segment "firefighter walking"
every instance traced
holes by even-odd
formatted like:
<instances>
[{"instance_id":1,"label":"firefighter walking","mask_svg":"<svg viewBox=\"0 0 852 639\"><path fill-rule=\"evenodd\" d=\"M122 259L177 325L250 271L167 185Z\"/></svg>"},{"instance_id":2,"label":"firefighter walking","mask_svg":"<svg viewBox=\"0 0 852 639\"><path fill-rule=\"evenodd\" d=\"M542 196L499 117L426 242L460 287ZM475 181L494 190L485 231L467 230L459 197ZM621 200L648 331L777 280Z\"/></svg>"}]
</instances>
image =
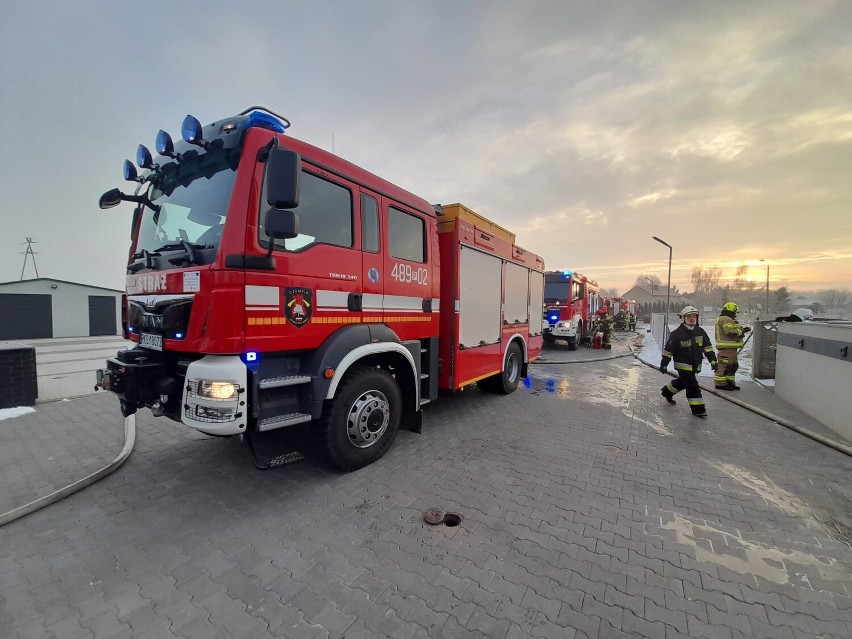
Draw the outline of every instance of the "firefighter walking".
<instances>
[{"instance_id":1,"label":"firefighter walking","mask_svg":"<svg viewBox=\"0 0 852 639\"><path fill-rule=\"evenodd\" d=\"M738 362L738 352L744 346L743 335L752 329L747 326L743 327L737 322L738 305L732 302L728 302L723 305L720 316L715 320L715 334L718 357L714 380L714 385L717 390L735 391L740 389L735 380L735 374L739 367Z\"/></svg>"},{"instance_id":2,"label":"firefighter walking","mask_svg":"<svg viewBox=\"0 0 852 639\"><path fill-rule=\"evenodd\" d=\"M696 375L701 369L702 361L705 356L711 366L715 368L717 361L711 341L706 332L698 325L699 311L693 306L686 306L681 312L682 324L671 333L664 348L659 369L662 373L666 373L669 362L673 359L679 377L662 387L661 394L669 404L675 404L674 395L682 390L686 390L686 395L692 414L699 417L706 417L707 413Z\"/></svg>"}]
</instances>

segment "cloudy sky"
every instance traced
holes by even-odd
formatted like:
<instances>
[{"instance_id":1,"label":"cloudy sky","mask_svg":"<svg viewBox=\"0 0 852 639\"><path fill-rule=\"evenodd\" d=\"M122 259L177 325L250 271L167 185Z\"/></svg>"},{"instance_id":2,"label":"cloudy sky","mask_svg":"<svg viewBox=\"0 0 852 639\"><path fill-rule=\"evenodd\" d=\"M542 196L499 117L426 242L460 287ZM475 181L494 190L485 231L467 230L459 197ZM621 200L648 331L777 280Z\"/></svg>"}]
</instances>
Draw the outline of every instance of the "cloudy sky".
<instances>
[{"instance_id":1,"label":"cloudy sky","mask_svg":"<svg viewBox=\"0 0 852 639\"><path fill-rule=\"evenodd\" d=\"M0 281L18 280L27 236L34 239L39 275L122 289L131 205L101 212L96 203L101 193L121 184L122 163L142 142L151 147L160 127L179 137L180 122L190 112L206 124L259 103L286 115L294 123L288 133L340 155L436 203L461 202L517 233L519 245L542 255L549 268L573 268L594 277L603 287L630 288L638 273L655 274L665 283L668 250L650 238L656 234L674 247L672 283L690 291L689 272L695 265L717 265L731 278L737 265L750 263L754 279L763 283L768 259L773 289L783 284L797 290L852 286L852 3L843 1L732 2L408 1L196 1L34 0L5 3L0 31L0 112L3 128L0 150ZM29 261L24 278L36 276Z\"/></svg>"}]
</instances>

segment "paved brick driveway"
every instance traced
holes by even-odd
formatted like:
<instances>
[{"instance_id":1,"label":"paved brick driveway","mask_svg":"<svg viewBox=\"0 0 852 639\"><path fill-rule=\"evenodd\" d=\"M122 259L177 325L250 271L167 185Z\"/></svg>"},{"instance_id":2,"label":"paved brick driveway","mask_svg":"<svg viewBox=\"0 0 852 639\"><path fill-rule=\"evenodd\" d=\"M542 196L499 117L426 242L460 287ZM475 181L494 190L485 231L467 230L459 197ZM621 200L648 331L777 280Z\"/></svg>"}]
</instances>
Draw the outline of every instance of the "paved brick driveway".
<instances>
[{"instance_id":1,"label":"paved brick driveway","mask_svg":"<svg viewBox=\"0 0 852 639\"><path fill-rule=\"evenodd\" d=\"M658 395L662 375L628 358L591 364L535 367L529 385L508 398L465 392L427 407L422 436L402 432L390 452L372 467L343 475L312 459L272 471L256 471L236 441L197 437L167 421L139 413L137 449L116 474L72 497L0 529L0 636L7 637L393 637L717 637L852 637L852 554L841 514L852 511L852 459L712 396L708 400L709 420L692 419L682 401L670 408ZM110 439L123 424L112 397L101 394L73 401L75 421L86 417ZM421 513L435 505L463 516L458 527L424 525ZM39 406L42 422L55 429L68 402Z\"/></svg>"}]
</instances>

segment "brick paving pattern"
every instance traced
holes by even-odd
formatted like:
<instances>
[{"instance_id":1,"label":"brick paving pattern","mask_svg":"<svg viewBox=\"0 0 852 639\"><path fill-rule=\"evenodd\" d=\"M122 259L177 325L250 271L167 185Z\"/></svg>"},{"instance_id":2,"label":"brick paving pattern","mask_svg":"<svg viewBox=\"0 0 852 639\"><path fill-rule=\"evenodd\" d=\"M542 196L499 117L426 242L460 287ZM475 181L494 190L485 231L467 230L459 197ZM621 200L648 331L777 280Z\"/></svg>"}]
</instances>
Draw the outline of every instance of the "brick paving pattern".
<instances>
[{"instance_id":1,"label":"brick paving pattern","mask_svg":"<svg viewBox=\"0 0 852 639\"><path fill-rule=\"evenodd\" d=\"M238 441L200 437L173 423L140 411L135 452L117 473L65 500L0 529L0 637L390 637L397 639L416 637L631 637L852 637L852 550L842 514L852 511L852 459L711 395L706 422L689 416L684 399L669 407L658 394L664 377L629 358L581 365L533 366L529 383L507 398L469 390L426 407L422 436L403 432L384 459L355 473L343 474L312 458L271 471L256 471ZM101 395L42 405L33 419L40 423L96 429L118 452L123 422L114 399ZM434 505L463 516L459 527L427 526L420 515ZM0 457L4 469L11 455L4 445Z\"/></svg>"}]
</instances>

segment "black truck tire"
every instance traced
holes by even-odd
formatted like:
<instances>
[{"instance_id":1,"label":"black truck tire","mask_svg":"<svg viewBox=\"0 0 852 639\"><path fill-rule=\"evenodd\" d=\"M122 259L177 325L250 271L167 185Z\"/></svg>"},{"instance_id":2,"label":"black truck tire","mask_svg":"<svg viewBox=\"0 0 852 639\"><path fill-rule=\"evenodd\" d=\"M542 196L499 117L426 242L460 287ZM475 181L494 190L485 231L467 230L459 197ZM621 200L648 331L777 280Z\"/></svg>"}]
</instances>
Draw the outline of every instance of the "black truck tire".
<instances>
[{"instance_id":1,"label":"black truck tire","mask_svg":"<svg viewBox=\"0 0 852 639\"><path fill-rule=\"evenodd\" d=\"M368 465L382 457L391 445L399 429L402 411L402 394L394 378L385 370L368 367L358 367L348 372L338 387L335 398L328 401L322 417L321 432L325 451L334 465L345 471L352 471Z\"/></svg>"},{"instance_id":2,"label":"black truck tire","mask_svg":"<svg viewBox=\"0 0 852 639\"><path fill-rule=\"evenodd\" d=\"M502 372L489 378L479 381L479 386L485 391L508 395L515 391L520 381L522 365L521 351L519 346L515 342L508 347Z\"/></svg>"}]
</instances>

